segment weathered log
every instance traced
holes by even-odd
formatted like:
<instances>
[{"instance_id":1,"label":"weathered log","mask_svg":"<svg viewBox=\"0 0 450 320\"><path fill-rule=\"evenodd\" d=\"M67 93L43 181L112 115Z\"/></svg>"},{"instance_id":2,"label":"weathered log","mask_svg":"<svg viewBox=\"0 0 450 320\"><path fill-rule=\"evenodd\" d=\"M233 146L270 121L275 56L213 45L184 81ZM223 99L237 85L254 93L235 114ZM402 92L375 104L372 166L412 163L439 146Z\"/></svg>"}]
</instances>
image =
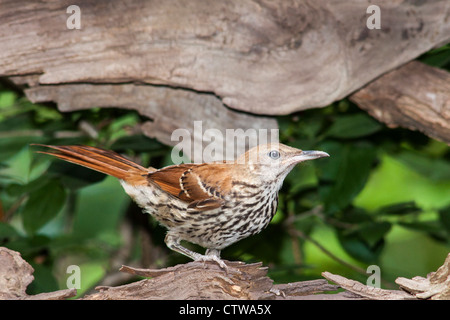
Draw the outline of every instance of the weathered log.
<instances>
[{"instance_id":1,"label":"weathered log","mask_svg":"<svg viewBox=\"0 0 450 320\"><path fill-rule=\"evenodd\" d=\"M400 286L400 290L388 290L365 285L359 282L337 275L332 274L328 272L323 272L322 275L327 279L337 284L348 291L368 299L377 300L415 300L420 299L443 300L450 300L450 252L442 265L436 272L429 273L426 278L417 276L410 279L399 277L394 281Z\"/></svg>"},{"instance_id":2,"label":"weathered log","mask_svg":"<svg viewBox=\"0 0 450 320\"><path fill-rule=\"evenodd\" d=\"M269 299L286 300L297 299L344 300L364 299L387 300L436 299L450 299L450 253L443 265L435 272L430 273L426 278L415 277L411 280L399 277L396 281L403 290L386 290L365 285L353 280L326 272L321 274L327 279L337 284L338 286L330 284L324 279L296 282L284 284L275 284L267 275L268 268L259 263L247 264L240 262L225 261L228 267L224 269L214 262L192 262L162 269L143 269L123 266L120 271L147 278L115 287L107 286L100 286L96 288L97 292L89 294L81 298L87 300L135 300L140 299L151 300L194 299L198 300L213 299L229 299L252 300ZM0 246L0 299L65 299L76 295L76 289L69 289L29 296L26 292L27 287L33 280L33 268L21 258L20 253ZM333 292L340 288L344 288L344 292Z\"/></svg>"},{"instance_id":3,"label":"weathered log","mask_svg":"<svg viewBox=\"0 0 450 320\"><path fill-rule=\"evenodd\" d=\"M278 126L276 120L272 118L244 113L226 108L216 96L204 93L199 93L189 90L164 87L132 84L104 84L100 85L86 84L67 84L62 86L54 85L33 87L24 90L31 102L55 101L62 112L99 107L115 107L135 110L150 120L141 123L141 130L147 136L157 139L168 146L182 145L185 150L190 146L191 160L195 160L194 155L201 155L206 146L213 143L218 155L224 155L224 158L210 159L202 157L201 162L226 159L227 153L229 161L251 144L260 143L258 139L259 131L267 132L266 138L267 142L278 138ZM181 127L188 136L184 139L172 134ZM240 132L234 132L232 128L239 128L241 135L241 139L237 138ZM256 138L253 142L242 138L244 136ZM208 135L208 130L214 130L214 137ZM237 148L244 141L242 149ZM194 121L202 121L197 125ZM232 137L236 134L236 140Z\"/></svg>"},{"instance_id":4,"label":"weathered log","mask_svg":"<svg viewBox=\"0 0 450 320\"><path fill-rule=\"evenodd\" d=\"M350 99L378 120L385 123L391 128L402 127L423 132L427 135L450 144L450 73L442 69L432 67L416 61L412 61L396 70L389 72L352 95Z\"/></svg>"},{"instance_id":5,"label":"weathered log","mask_svg":"<svg viewBox=\"0 0 450 320\"><path fill-rule=\"evenodd\" d=\"M318 1L292 0L279 2L246 0L231 0L224 2L169 0L164 2L135 0L124 2L79 1L81 29L67 29L66 20L71 16L66 11L72 1L55 1L38 2L1 0L2 9L0 23L0 76L38 75L36 85L75 83L143 83L192 89L197 91L214 93L229 107L254 113L269 114L285 114L313 107L321 107L346 96L379 76L450 40L449 8L446 0L424 1L379 1L381 29L369 29L366 24L371 14L366 12L372 1Z\"/></svg>"},{"instance_id":6,"label":"weathered log","mask_svg":"<svg viewBox=\"0 0 450 320\"><path fill-rule=\"evenodd\" d=\"M28 2L0 0L2 8L0 23L0 75L28 88L25 92L33 102L55 101L61 110L69 111L96 106L103 106L135 109L152 120L142 124L144 133L170 145L177 144L170 139L174 128L185 128L192 133L193 120L204 120L205 127L219 130L224 138L226 129L277 128L275 120L233 111L227 107L257 114L284 114L315 107L321 107L344 97L385 73L404 64L430 49L450 41L449 9L445 0L400 2L380 1L380 29L369 29L367 23L372 11L368 10L371 1L316 1L294 0L275 2L247 0L231 0L224 2L189 1L189 5L179 0L159 1L95 2L84 0L79 1L81 29L69 29L66 23L72 13L66 9L73 3L69 1ZM431 122L421 123L419 117L411 123L410 115L398 111L395 124L382 117L388 124L415 128L446 142L447 132L436 130L436 123L448 119L438 112L431 129L425 129ZM223 138L214 144L223 145ZM201 152L198 141L196 153Z\"/></svg>"},{"instance_id":7,"label":"weathered log","mask_svg":"<svg viewBox=\"0 0 450 320\"><path fill-rule=\"evenodd\" d=\"M75 296L76 294L76 289L66 289L53 292L37 294L38 295L28 295L26 292L27 287L34 279L33 273L34 269L24 260L18 252L2 247L0 247L0 300L60 300Z\"/></svg>"}]
</instances>

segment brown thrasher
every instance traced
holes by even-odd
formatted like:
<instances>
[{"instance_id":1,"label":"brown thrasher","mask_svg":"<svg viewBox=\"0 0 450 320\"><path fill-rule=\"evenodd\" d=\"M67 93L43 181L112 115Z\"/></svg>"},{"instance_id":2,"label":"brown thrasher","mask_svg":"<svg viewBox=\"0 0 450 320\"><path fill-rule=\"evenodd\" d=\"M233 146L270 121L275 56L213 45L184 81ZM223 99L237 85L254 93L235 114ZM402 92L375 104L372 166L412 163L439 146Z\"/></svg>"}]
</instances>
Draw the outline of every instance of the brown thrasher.
<instances>
[{"instance_id":1,"label":"brown thrasher","mask_svg":"<svg viewBox=\"0 0 450 320\"><path fill-rule=\"evenodd\" d=\"M168 229L165 242L169 248L195 260L213 260L226 269L225 263L220 259L220 251L234 243L266 228L277 211L278 193L287 174L300 162L330 156L323 151L304 151L278 143L256 146L233 161L228 161L209 163L171 165L158 170L153 168L145 168L123 157L115 152L88 146L64 146L42 145L53 150L44 153L118 178L126 193L143 209ZM207 248L205 255L189 250L180 244L181 239Z\"/></svg>"}]
</instances>

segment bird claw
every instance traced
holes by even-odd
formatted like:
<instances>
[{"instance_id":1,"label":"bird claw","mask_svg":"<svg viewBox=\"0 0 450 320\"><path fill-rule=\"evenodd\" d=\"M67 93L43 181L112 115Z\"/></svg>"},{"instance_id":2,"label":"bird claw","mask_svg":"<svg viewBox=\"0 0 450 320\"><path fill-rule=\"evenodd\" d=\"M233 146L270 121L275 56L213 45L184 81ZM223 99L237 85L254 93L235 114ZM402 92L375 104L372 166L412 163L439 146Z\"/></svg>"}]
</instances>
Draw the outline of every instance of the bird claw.
<instances>
[{"instance_id":1,"label":"bird claw","mask_svg":"<svg viewBox=\"0 0 450 320\"><path fill-rule=\"evenodd\" d=\"M220 267L226 271L228 271L228 267L224 261L220 259L221 258L216 255L213 254L209 255L201 255L195 260L197 261L201 261L205 262L210 261L216 262Z\"/></svg>"}]
</instances>

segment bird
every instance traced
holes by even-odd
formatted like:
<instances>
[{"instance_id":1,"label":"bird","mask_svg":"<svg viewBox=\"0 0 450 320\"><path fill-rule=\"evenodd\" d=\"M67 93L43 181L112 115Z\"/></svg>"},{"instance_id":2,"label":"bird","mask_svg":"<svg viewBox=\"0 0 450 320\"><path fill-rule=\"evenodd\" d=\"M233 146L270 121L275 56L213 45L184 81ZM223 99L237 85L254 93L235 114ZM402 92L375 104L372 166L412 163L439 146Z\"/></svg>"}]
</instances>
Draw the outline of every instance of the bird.
<instances>
[{"instance_id":1,"label":"bird","mask_svg":"<svg viewBox=\"0 0 450 320\"><path fill-rule=\"evenodd\" d=\"M124 190L144 212L149 214L168 230L164 240L167 247L196 261L215 261L221 267L227 269L226 263L221 259L220 254L223 249L245 238L257 234L267 227L277 211L279 191L285 178L295 165L304 161L328 157L328 153L322 151L297 149L280 143L269 143L255 146L232 161L228 160L204 163L184 163L156 169L152 167L146 168L113 151L91 146L75 145L53 145L37 144L47 150L37 152L55 157L118 178ZM205 254L192 251L181 244L182 240L196 244L206 249Z\"/></svg>"}]
</instances>

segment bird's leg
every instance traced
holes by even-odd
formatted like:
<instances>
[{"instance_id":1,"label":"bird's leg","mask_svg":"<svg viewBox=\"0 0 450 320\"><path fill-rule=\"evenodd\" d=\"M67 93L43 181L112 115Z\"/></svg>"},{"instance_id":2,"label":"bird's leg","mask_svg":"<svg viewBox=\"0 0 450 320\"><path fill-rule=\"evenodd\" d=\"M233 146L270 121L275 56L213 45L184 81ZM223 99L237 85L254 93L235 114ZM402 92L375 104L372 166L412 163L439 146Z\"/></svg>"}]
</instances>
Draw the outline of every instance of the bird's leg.
<instances>
[{"instance_id":1,"label":"bird's leg","mask_svg":"<svg viewBox=\"0 0 450 320\"><path fill-rule=\"evenodd\" d=\"M180 244L180 240L177 236L171 235L170 231L166 234L165 241L166 245L172 250L182 254L196 261L214 261L219 264L220 268L227 270L227 266L224 261L220 259L220 250L212 249L207 249L206 254L204 255L198 253L190 250L184 247Z\"/></svg>"},{"instance_id":2,"label":"bird's leg","mask_svg":"<svg viewBox=\"0 0 450 320\"><path fill-rule=\"evenodd\" d=\"M215 256L219 258L220 258L220 252L222 251L215 249L207 249L205 253L206 256Z\"/></svg>"},{"instance_id":3,"label":"bird's leg","mask_svg":"<svg viewBox=\"0 0 450 320\"><path fill-rule=\"evenodd\" d=\"M222 251L215 249L207 249L204 256L206 259L203 261L213 261L217 262L222 269L227 270L228 267L227 266L224 261L220 258L220 252Z\"/></svg>"}]
</instances>

